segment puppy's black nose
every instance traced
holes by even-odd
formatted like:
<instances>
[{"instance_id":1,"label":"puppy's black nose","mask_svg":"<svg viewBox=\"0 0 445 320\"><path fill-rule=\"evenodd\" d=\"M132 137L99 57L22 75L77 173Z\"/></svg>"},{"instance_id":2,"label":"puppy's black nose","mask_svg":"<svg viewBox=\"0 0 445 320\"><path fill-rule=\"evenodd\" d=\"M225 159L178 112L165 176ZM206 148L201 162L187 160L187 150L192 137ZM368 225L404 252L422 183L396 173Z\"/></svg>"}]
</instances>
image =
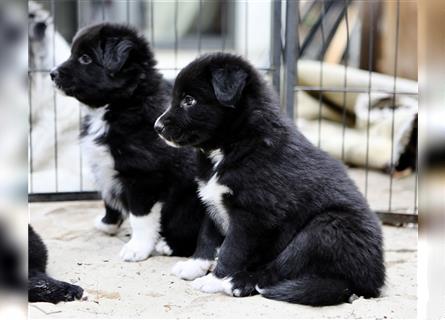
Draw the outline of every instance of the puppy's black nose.
<instances>
[{"instance_id":1,"label":"puppy's black nose","mask_svg":"<svg viewBox=\"0 0 445 320\"><path fill-rule=\"evenodd\" d=\"M163 123L161 122L159 118L158 118L155 123L154 126L155 131L159 134L163 134L161 133L163 132L165 127Z\"/></svg>"},{"instance_id":2,"label":"puppy's black nose","mask_svg":"<svg viewBox=\"0 0 445 320\"><path fill-rule=\"evenodd\" d=\"M53 81L56 79L59 73L58 72L56 68L54 71L53 69L50 73L50 76Z\"/></svg>"}]
</instances>

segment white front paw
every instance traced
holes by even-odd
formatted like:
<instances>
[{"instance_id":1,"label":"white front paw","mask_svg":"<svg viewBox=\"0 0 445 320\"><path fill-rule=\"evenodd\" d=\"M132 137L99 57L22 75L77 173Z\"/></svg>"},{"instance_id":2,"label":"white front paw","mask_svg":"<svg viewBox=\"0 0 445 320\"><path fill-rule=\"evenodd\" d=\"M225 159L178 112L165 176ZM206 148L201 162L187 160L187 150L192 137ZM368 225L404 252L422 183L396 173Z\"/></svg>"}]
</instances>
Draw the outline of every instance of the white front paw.
<instances>
[{"instance_id":1,"label":"white front paw","mask_svg":"<svg viewBox=\"0 0 445 320\"><path fill-rule=\"evenodd\" d=\"M222 292L228 295L232 296L232 289L231 278L217 278L211 273L207 275L196 279L191 283L192 287L203 292L210 293L215 293Z\"/></svg>"},{"instance_id":2,"label":"white front paw","mask_svg":"<svg viewBox=\"0 0 445 320\"><path fill-rule=\"evenodd\" d=\"M152 252L154 248L154 246L148 242L136 241L132 238L129 242L124 245L120 252L120 257L125 261L133 262L140 261L144 260L148 258Z\"/></svg>"},{"instance_id":3,"label":"white front paw","mask_svg":"<svg viewBox=\"0 0 445 320\"><path fill-rule=\"evenodd\" d=\"M211 267L213 262L209 260L197 259L189 259L189 260L177 262L172 269L172 273L176 276L182 279L189 280L193 280L200 277L205 276L209 271Z\"/></svg>"}]
</instances>

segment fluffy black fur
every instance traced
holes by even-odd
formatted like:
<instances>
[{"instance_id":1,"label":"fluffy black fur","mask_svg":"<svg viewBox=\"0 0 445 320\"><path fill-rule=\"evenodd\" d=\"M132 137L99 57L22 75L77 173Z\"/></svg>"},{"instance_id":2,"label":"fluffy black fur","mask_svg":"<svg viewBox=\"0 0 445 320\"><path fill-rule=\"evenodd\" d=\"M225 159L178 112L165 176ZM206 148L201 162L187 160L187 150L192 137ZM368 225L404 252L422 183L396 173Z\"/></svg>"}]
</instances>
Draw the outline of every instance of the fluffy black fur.
<instances>
[{"instance_id":1,"label":"fluffy black fur","mask_svg":"<svg viewBox=\"0 0 445 320\"><path fill-rule=\"evenodd\" d=\"M119 225L123 221L122 213L127 212L137 217L146 216L157 202L163 203L161 215L161 233L174 255L185 256L191 255L195 249L197 236L205 209L196 194L197 186L194 180L196 173L196 152L192 149L175 149L168 146L156 133L153 128L154 122L165 110L169 102L171 87L163 78L155 67L156 62L146 40L130 27L122 25L104 23L91 26L79 31L73 41L71 57L51 74L57 86L68 95L76 98L94 111L102 110L107 129L93 140L96 146L105 146L114 160L113 186L101 191L106 205L106 215L101 221L106 224ZM91 132L91 116L85 116L83 124L83 136ZM94 163L93 171L99 172L103 163Z\"/></svg>"},{"instance_id":2,"label":"fluffy black fur","mask_svg":"<svg viewBox=\"0 0 445 320\"><path fill-rule=\"evenodd\" d=\"M5 290L21 294L25 292L26 286L25 276L22 271L23 260L18 245L14 242L9 229L0 220L0 295Z\"/></svg>"},{"instance_id":3,"label":"fluffy black fur","mask_svg":"<svg viewBox=\"0 0 445 320\"><path fill-rule=\"evenodd\" d=\"M296 303L312 305L328 305L346 302L353 293L366 297L377 297L384 283L385 275L383 260L381 226L376 214L370 210L366 201L347 174L343 165L312 145L280 111L277 97L263 78L248 62L237 56L226 54L212 54L198 58L181 71L175 82L171 107L159 120L158 131L163 137L180 146L192 146L201 150L199 178L204 186L214 176L219 184L227 187L222 196L222 204L227 212L228 227L220 249L214 275L218 278L231 277L232 291L241 296L256 294L255 285L264 297ZM213 232L213 239L201 239L209 244L218 245ZM220 150L222 157L215 161L214 150Z\"/></svg>"},{"instance_id":4,"label":"fluffy black fur","mask_svg":"<svg viewBox=\"0 0 445 320\"><path fill-rule=\"evenodd\" d=\"M44 302L57 303L63 301L72 301L76 299L81 299L84 290L79 286L70 284L66 282L55 280L46 274L46 269L48 256L46 247L45 245L39 236L29 224L28 229L28 250L29 254L28 273L28 302Z\"/></svg>"}]
</instances>

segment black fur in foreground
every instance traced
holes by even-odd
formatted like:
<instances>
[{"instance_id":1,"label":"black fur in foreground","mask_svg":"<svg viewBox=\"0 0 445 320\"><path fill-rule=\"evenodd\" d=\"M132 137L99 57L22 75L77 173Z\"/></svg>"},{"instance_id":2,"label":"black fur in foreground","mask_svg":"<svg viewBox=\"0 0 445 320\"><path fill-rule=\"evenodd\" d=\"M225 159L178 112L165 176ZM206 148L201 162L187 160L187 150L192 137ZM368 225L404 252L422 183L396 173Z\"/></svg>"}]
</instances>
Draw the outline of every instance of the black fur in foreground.
<instances>
[{"instance_id":1,"label":"black fur in foreground","mask_svg":"<svg viewBox=\"0 0 445 320\"><path fill-rule=\"evenodd\" d=\"M47 275L46 270L48 256L46 247L45 245L39 236L29 224L28 229L28 250L29 254L28 275L28 302L44 302L57 303L63 301L71 301L82 298L83 290L80 286L70 284L62 281L56 280Z\"/></svg>"}]
</instances>

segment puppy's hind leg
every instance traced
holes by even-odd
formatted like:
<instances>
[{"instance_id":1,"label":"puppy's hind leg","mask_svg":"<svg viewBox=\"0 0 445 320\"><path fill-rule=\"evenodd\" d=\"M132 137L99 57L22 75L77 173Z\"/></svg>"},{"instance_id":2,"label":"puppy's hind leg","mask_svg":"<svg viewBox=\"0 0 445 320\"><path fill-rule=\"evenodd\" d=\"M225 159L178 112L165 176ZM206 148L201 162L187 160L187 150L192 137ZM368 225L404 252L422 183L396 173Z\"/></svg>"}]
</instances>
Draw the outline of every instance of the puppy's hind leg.
<instances>
[{"instance_id":1,"label":"puppy's hind leg","mask_svg":"<svg viewBox=\"0 0 445 320\"><path fill-rule=\"evenodd\" d=\"M283 301L319 306L337 304L348 301L352 294L362 295L366 297L373 297L378 296L380 287L384 284L383 258L381 252L381 237L377 226L360 229L360 225L347 216L339 218L335 213L326 213L311 221L303 230L298 233L276 259L269 263L263 276L258 279L257 291L267 298Z\"/></svg>"},{"instance_id":2,"label":"puppy's hind leg","mask_svg":"<svg viewBox=\"0 0 445 320\"><path fill-rule=\"evenodd\" d=\"M119 211L113 208L106 203L105 204L105 215L98 215L95 220L94 224L96 229L110 235L115 235L118 231L120 227L123 222L124 218L123 214Z\"/></svg>"}]
</instances>

